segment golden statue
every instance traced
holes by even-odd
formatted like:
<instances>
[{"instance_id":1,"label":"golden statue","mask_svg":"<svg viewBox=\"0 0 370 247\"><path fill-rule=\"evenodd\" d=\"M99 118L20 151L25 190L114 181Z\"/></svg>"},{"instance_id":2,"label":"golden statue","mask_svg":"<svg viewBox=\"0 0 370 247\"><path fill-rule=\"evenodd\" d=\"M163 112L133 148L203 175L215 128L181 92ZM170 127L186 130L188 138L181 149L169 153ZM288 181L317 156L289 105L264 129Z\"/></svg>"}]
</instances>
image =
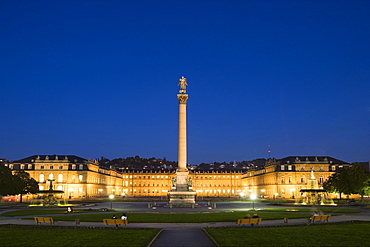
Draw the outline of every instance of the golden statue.
<instances>
[{"instance_id":1,"label":"golden statue","mask_svg":"<svg viewBox=\"0 0 370 247\"><path fill-rule=\"evenodd\" d=\"M183 75L182 78L179 79L180 92L181 91L186 91L186 86L188 85L186 81L186 77L185 79Z\"/></svg>"}]
</instances>

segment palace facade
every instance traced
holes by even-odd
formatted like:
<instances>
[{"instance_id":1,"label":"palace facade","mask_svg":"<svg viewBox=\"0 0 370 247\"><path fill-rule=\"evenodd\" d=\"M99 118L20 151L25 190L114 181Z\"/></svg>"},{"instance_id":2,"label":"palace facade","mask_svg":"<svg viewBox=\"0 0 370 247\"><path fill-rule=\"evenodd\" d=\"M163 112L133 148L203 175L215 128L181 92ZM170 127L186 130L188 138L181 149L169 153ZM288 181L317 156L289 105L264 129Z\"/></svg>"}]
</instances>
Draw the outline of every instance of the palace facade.
<instances>
[{"instance_id":1,"label":"palace facade","mask_svg":"<svg viewBox=\"0 0 370 247\"><path fill-rule=\"evenodd\" d=\"M54 190L64 190L63 197L71 199L83 199L105 197L109 195L135 197L166 197L173 186L172 179L176 174L176 169L157 168L153 169L128 169L121 171L100 167L97 160L85 159L72 155L35 155L7 164L13 170L23 170L29 173L39 184L40 190L45 190L49 188L49 179L54 180L53 184ZM305 189L312 169L320 185L333 173L338 169L350 164L330 157L294 156L277 160L273 159L266 160L265 166L247 169L222 169L210 170L190 169L189 174L193 191L196 191L198 198L209 197L232 197L247 196L254 194L262 198L299 198L301 189Z\"/></svg>"}]
</instances>

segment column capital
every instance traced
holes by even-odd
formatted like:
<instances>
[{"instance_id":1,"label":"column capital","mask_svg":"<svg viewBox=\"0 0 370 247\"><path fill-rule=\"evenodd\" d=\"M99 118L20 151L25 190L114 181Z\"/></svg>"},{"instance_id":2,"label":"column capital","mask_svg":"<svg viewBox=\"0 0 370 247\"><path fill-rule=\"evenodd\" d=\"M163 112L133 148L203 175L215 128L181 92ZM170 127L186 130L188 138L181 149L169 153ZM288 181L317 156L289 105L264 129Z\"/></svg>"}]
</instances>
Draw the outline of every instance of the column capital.
<instances>
[{"instance_id":1,"label":"column capital","mask_svg":"<svg viewBox=\"0 0 370 247\"><path fill-rule=\"evenodd\" d=\"M188 98L188 94L178 94L177 97L179 101L179 104L186 104L186 102Z\"/></svg>"}]
</instances>

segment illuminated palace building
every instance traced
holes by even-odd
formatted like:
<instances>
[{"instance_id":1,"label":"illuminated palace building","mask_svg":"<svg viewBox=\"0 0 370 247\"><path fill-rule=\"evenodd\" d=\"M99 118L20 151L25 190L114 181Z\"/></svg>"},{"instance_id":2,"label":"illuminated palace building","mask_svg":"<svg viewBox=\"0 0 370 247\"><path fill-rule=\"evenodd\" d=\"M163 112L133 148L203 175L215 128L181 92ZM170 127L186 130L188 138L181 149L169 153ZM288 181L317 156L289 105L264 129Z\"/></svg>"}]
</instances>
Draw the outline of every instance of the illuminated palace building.
<instances>
[{"instance_id":1,"label":"illuminated palace building","mask_svg":"<svg viewBox=\"0 0 370 247\"><path fill-rule=\"evenodd\" d=\"M23 170L29 173L39 184L40 190L48 189L50 179L54 180L53 185L55 190L64 190L64 198L77 199L106 197L111 194L118 196L139 197L147 196L152 197L156 196L167 197L173 186L172 178L176 176L176 169L157 168L153 169L126 169L119 171L99 166L98 161L86 159L71 155L36 155L7 164L13 170ZM198 168L189 169L190 184L198 199L205 197L237 197L243 195L255 194L260 197L269 198L300 198L300 189L305 189L312 170L320 187L327 178L339 168L350 164L330 157L316 157L312 156L306 157L298 157L289 157L277 160L273 159L267 160L264 166L256 167L251 166L247 169L239 169L235 168L202 170Z\"/></svg>"}]
</instances>

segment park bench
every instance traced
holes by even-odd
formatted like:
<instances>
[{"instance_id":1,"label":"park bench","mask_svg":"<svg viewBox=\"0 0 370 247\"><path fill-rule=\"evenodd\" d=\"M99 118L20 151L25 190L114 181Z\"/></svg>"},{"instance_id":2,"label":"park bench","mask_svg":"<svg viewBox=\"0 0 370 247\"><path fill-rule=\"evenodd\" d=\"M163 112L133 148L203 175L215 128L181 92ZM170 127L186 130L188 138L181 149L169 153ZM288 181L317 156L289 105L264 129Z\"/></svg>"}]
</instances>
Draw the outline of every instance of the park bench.
<instances>
[{"instance_id":1,"label":"park bench","mask_svg":"<svg viewBox=\"0 0 370 247\"><path fill-rule=\"evenodd\" d=\"M238 219L237 223L239 226L245 224L256 224L256 225L260 223L261 221L262 223L262 218L250 218L248 219Z\"/></svg>"},{"instance_id":2,"label":"park bench","mask_svg":"<svg viewBox=\"0 0 370 247\"><path fill-rule=\"evenodd\" d=\"M329 218L330 220L330 215L318 215L316 216L311 216L309 219L310 223L314 223L316 221L324 221L328 222Z\"/></svg>"},{"instance_id":3,"label":"park bench","mask_svg":"<svg viewBox=\"0 0 370 247\"><path fill-rule=\"evenodd\" d=\"M123 225L127 226L128 222L128 220L126 219L103 219L103 223L106 225L110 225L110 224L118 226L119 225Z\"/></svg>"},{"instance_id":4,"label":"park bench","mask_svg":"<svg viewBox=\"0 0 370 247\"><path fill-rule=\"evenodd\" d=\"M37 224L46 223L54 224L54 222L53 218L49 217L34 217L34 219Z\"/></svg>"}]
</instances>

